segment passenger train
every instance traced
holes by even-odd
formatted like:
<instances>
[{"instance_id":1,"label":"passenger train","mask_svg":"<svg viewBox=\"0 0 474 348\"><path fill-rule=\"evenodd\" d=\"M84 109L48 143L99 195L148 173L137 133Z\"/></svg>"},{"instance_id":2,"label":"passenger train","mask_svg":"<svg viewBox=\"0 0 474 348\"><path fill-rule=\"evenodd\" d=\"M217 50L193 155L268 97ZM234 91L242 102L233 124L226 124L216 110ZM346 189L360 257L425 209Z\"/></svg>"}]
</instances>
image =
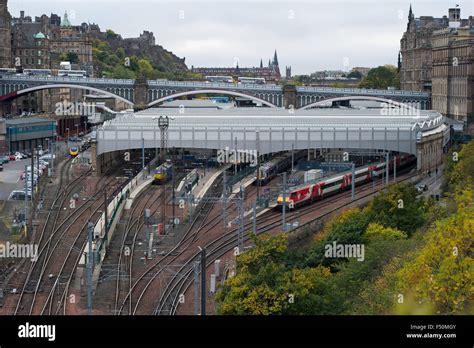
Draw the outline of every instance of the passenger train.
<instances>
[{"instance_id":1,"label":"passenger train","mask_svg":"<svg viewBox=\"0 0 474 348\"><path fill-rule=\"evenodd\" d=\"M264 186L279 173L286 170L291 167L292 156L292 152L288 152L281 155L276 156L271 160L260 165L259 168L257 179L255 183L257 185ZM306 151L295 151L293 158L295 165L300 159L304 157Z\"/></svg>"},{"instance_id":2,"label":"passenger train","mask_svg":"<svg viewBox=\"0 0 474 348\"><path fill-rule=\"evenodd\" d=\"M289 189L285 198L287 208L292 209L324 198L331 195L345 190L351 188L352 184L352 171L347 171L320 180L316 182L309 182ZM382 176L386 171L386 162L372 164L362 168L356 169L355 174L355 187L365 182L369 182L375 178ZM416 161L416 157L412 155L401 155L396 157L396 163L397 169L401 169L410 165ZM278 206L281 210L283 203L283 196L281 193L277 199ZM394 161L390 161L389 166L389 171L393 173L393 167Z\"/></svg>"}]
</instances>

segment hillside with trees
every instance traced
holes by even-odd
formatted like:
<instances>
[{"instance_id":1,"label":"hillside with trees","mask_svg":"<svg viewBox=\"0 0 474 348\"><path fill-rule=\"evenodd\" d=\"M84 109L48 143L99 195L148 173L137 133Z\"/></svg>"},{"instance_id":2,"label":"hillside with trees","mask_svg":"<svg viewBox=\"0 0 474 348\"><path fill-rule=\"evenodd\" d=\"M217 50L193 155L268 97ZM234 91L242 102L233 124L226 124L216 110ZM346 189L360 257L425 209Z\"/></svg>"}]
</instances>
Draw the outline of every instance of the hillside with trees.
<instances>
[{"instance_id":1,"label":"hillside with trees","mask_svg":"<svg viewBox=\"0 0 474 348\"><path fill-rule=\"evenodd\" d=\"M124 39L110 29L105 32L95 36L93 43L93 56L96 76L113 78L134 79L142 75L149 79L159 79L182 80L197 79L199 75L194 74L189 71L183 59L176 56L171 52L166 50L161 46L154 44L154 38L152 33L145 32L139 38L131 39Z\"/></svg>"}]
</instances>

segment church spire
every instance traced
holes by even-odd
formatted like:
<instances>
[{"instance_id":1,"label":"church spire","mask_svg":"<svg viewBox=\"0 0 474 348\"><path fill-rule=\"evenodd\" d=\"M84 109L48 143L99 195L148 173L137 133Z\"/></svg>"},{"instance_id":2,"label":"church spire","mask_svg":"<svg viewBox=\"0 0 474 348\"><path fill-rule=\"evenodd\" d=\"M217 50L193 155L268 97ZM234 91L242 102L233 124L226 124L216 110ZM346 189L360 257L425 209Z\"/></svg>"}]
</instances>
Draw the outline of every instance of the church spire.
<instances>
[{"instance_id":1,"label":"church spire","mask_svg":"<svg viewBox=\"0 0 474 348\"><path fill-rule=\"evenodd\" d=\"M409 29L411 24L414 20L415 19L412 9L412 5L410 4L408 19L407 28L407 32Z\"/></svg>"},{"instance_id":2,"label":"church spire","mask_svg":"<svg viewBox=\"0 0 474 348\"><path fill-rule=\"evenodd\" d=\"M273 61L273 65L277 66L279 65L278 61L277 52L275 48L274 58Z\"/></svg>"},{"instance_id":3,"label":"church spire","mask_svg":"<svg viewBox=\"0 0 474 348\"><path fill-rule=\"evenodd\" d=\"M261 58L260 64L260 68L263 68L263 61Z\"/></svg>"}]
</instances>

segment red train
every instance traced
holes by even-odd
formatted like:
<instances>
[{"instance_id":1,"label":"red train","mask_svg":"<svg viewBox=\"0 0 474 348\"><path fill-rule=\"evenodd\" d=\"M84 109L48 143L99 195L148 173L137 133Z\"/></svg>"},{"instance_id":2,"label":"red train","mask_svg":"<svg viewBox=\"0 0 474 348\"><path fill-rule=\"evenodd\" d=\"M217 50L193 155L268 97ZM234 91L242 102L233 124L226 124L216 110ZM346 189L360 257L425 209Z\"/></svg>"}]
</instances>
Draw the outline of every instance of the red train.
<instances>
[{"instance_id":1,"label":"red train","mask_svg":"<svg viewBox=\"0 0 474 348\"><path fill-rule=\"evenodd\" d=\"M320 200L328 196L351 188L352 184L352 171L347 171L321 180L316 182L308 183L293 187L289 189L286 196L287 208L292 209L305 204L312 203L313 201ZM355 170L355 186L365 182L370 182L375 177L380 177L386 170L386 162L375 163L365 167L359 168ZM411 164L415 161L416 157L412 155L401 155L396 157L396 162L397 170L405 167ZM281 194L277 198L278 207L281 208L283 201L283 195ZM389 170L392 174L394 161L392 159L389 164Z\"/></svg>"}]
</instances>

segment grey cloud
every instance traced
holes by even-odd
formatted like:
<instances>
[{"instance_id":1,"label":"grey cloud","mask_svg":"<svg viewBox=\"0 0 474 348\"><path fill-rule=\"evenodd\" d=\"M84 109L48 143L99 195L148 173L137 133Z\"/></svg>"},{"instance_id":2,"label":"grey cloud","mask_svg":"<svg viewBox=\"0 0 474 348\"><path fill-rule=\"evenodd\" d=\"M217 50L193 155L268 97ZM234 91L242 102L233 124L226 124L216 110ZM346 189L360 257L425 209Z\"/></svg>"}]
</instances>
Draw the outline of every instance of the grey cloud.
<instances>
[{"instance_id":1,"label":"grey cloud","mask_svg":"<svg viewBox=\"0 0 474 348\"><path fill-rule=\"evenodd\" d=\"M97 1L37 1L9 0L10 11L17 17L21 9L31 16L54 12L61 15L66 11L74 11L76 18L72 19L73 24L86 21L98 23L103 30L110 28L126 37L137 36L143 30L153 30L158 43L181 57L186 57L187 66L233 66L234 57L238 57L241 66L257 66L262 58L265 64L277 48L281 67L292 65L294 74L301 74L323 69L343 69L343 57L349 58L349 66L375 66L385 64L396 64L399 42L406 25L410 1L416 16L425 15L442 16L447 14L447 7L454 5L442 0L383 1L369 0L364 1L346 0L266 1L218 1L176 2L155 0L145 1L105 0ZM462 18L472 15L472 1L461 0Z\"/></svg>"}]
</instances>

